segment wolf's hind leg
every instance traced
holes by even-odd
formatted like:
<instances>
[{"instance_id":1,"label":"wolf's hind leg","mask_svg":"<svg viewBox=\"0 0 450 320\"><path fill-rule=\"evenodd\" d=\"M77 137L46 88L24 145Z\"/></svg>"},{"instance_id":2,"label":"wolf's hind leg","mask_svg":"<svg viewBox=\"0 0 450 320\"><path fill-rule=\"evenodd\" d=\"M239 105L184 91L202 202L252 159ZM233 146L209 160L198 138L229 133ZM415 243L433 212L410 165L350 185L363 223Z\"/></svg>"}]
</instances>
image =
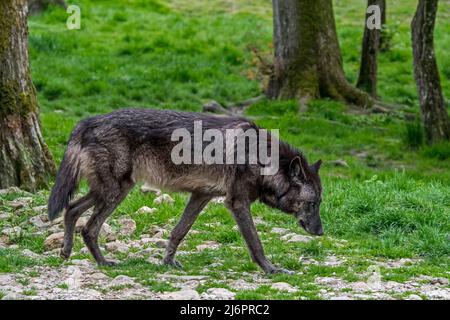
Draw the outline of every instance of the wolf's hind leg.
<instances>
[{"instance_id":1,"label":"wolf's hind leg","mask_svg":"<svg viewBox=\"0 0 450 320\"><path fill-rule=\"evenodd\" d=\"M184 238L192 226L199 214L212 198L212 196L210 195L193 193L186 207L180 220L175 227L171 233L168 246L167 245L165 258L163 259L163 263L167 265L173 265L171 266L181 267L181 264L174 259L177 249L180 243Z\"/></svg>"},{"instance_id":2,"label":"wolf's hind leg","mask_svg":"<svg viewBox=\"0 0 450 320\"><path fill-rule=\"evenodd\" d=\"M95 204L95 199L94 194L90 192L86 195L70 204L68 209L64 217L64 229L65 229L63 245L60 255L63 259L69 259L73 246L73 242L75 225L80 216L87 210Z\"/></svg>"},{"instance_id":3,"label":"wolf's hind leg","mask_svg":"<svg viewBox=\"0 0 450 320\"><path fill-rule=\"evenodd\" d=\"M107 201L104 199L97 203L94 209L94 213L85 226L82 231L83 239L87 247L99 265L104 265L109 266L114 265L114 263L105 259L105 258L101 252L98 243L98 239L99 233L103 224L109 216L123 200L134 185L134 183L127 183L122 186L116 196L109 197Z\"/></svg>"}]
</instances>

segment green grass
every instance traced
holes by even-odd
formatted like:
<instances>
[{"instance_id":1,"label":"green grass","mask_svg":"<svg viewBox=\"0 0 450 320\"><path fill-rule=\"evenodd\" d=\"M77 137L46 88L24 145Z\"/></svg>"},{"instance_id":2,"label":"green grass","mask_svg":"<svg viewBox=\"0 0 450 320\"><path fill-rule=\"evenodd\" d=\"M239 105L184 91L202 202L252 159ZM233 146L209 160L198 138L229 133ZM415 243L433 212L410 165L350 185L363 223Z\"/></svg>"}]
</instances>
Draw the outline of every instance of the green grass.
<instances>
[{"instance_id":1,"label":"green grass","mask_svg":"<svg viewBox=\"0 0 450 320\"><path fill-rule=\"evenodd\" d=\"M310 102L307 112L299 113L296 101L263 101L247 109L247 115L263 127L279 129L283 139L302 149L310 160L324 159L322 177L324 190L322 216L326 236L309 243L286 243L270 232L273 227L283 227L295 232L301 232L293 218L257 203L251 208L255 216L263 218L267 225L258 226L267 254L274 263L304 273L296 276L272 275L270 280L287 282L301 289L297 294L279 293L268 286L239 292L237 299L316 299L320 288L313 281L318 276L338 276L350 281L357 281L375 259L420 258L424 260L413 266L383 271L384 280L404 281L420 274L448 277L450 246L450 146L445 143L430 147L424 146L421 126L406 121L402 112L395 115L360 115L342 104L327 100ZM65 28L66 12L56 7L30 19L30 54L33 80L38 91L44 137L58 164L61 159L71 130L81 118L125 107L148 107L200 111L203 103L213 99L225 104L261 95L261 81L256 58L249 49L253 48L270 57L272 30L270 1L182 0L163 1L135 0L111 2L81 0L82 30L70 31ZM239 278L239 273L259 271L249 258L243 240L234 227L234 220L223 206L211 204L194 225L197 234L189 234L181 249L190 253L178 257L189 274L207 274L211 279L198 290L227 285L222 282L224 277ZM410 111L419 115L417 96L413 77L409 25L417 2L412 0L389 1L388 20L391 49L379 55L379 94L385 101L407 105ZM347 0L335 2L335 12L347 78L354 84L358 73L365 2ZM153 196L143 194L136 188L114 213L113 220L125 215L132 217L137 223L135 238L152 230L155 225L169 229L174 226L187 199L186 195L174 193L175 205L162 205L155 214L143 215L134 213L142 206L152 204ZM122 274L134 277L154 291L171 291L175 288L158 280L158 273L179 272L166 267L149 264L143 259L126 259L122 257L118 267L102 269L111 276ZM450 53L446 47L450 40L450 4L441 2L436 27L435 46L445 95L450 98ZM0 221L0 230L6 226L21 226L24 233L12 241L20 246L42 254L44 237L33 235L34 228L26 222L32 212L27 211L7 221ZM36 263L20 254L20 250L0 250L0 272L18 272ZM349 261L338 267L304 265L297 259L301 256L322 260L330 254L346 257ZM221 243L220 249L196 252L195 246L207 240ZM33 198L33 206L46 204L48 189ZM13 211L5 204L17 194L0 198L0 211ZM57 267L62 263L55 257L39 262ZM346 160L348 167L336 167L329 162L338 159ZM83 246L78 237L74 248L79 249ZM214 263L220 263L213 268L203 269ZM90 255L75 255L82 258Z\"/></svg>"},{"instance_id":2,"label":"green grass","mask_svg":"<svg viewBox=\"0 0 450 320\"><path fill-rule=\"evenodd\" d=\"M34 261L23 256L22 256L18 250L4 249L0 249L0 273L9 272L19 272L25 268L34 265Z\"/></svg>"}]
</instances>

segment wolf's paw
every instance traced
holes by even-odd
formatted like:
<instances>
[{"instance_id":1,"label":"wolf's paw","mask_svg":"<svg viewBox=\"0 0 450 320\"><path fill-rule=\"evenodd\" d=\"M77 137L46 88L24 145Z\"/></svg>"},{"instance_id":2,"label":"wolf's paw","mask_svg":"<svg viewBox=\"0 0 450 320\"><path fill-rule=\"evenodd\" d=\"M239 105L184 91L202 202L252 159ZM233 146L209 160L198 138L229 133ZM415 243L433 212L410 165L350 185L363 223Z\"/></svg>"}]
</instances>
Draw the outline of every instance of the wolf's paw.
<instances>
[{"instance_id":1,"label":"wolf's paw","mask_svg":"<svg viewBox=\"0 0 450 320\"><path fill-rule=\"evenodd\" d=\"M117 262L109 260L106 260L98 262L99 267L100 266L104 266L109 267L116 266L117 264Z\"/></svg>"},{"instance_id":2,"label":"wolf's paw","mask_svg":"<svg viewBox=\"0 0 450 320\"><path fill-rule=\"evenodd\" d=\"M274 274L287 274L291 275L295 274L295 272L287 269L276 267L274 267L264 271L269 275Z\"/></svg>"},{"instance_id":3,"label":"wolf's paw","mask_svg":"<svg viewBox=\"0 0 450 320\"><path fill-rule=\"evenodd\" d=\"M166 265L180 269L184 268L183 267L181 263L176 260L172 258L164 258L163 260L163 264Z\"/></svg>"},{"instance_id":4,"label":"wolf's paw","mask_svg":"<svg viewBox=\"0 0 450 320\"><path fill-rule=\"evenodd\" d=\"M59 254L62 259L64 260L68 260L71 254L71 251L65 250L63 249L65 248L61 249L60 254Z\"/></svg>"}]
</instances>

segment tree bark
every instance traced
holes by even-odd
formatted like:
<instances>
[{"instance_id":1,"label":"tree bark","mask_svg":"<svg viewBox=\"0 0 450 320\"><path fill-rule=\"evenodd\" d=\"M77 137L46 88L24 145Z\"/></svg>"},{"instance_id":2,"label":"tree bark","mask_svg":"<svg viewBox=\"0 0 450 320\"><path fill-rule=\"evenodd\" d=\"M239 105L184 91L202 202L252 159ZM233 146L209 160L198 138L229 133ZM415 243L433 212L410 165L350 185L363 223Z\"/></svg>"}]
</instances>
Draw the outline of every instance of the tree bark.
<instances>
[{"instance_id":1,"label":"tree bark","mask_svg":"<svg viewBox=\"0 0 450 320\"><path fill-rule=\"evenodd\" d=\"M54 173L55 169L51 155L42 137L38 115L38 107L35 89L31 81L28 58L27 0L1 0L0 5L0 188L5 188L11 186L18 186L24 189L33 191L46 185L50 174Z\"/></svg>"},{"instance_id":2,"label":"tree bark","mask_svg":"<svg viewBox=\"0 0 450 320\"><path fill-rule=\"evenodd\" d=\"M367 21L370 16L371 15L366 13L365 18L361 57L360 71L356 87L366 92L376 99L377 97L377 68L378 70L377 58L380 46L381 29L369 29L367 26ZM383 12L383 0L368 0L367 7L374 5L378 5L380 8L380 12Z\"/></svg>"},{"instance_id":3,"label":"tree bark","mask_svg":"<svg viewBox=\"0 0 450 320\"><path fill-rule=\"evenodd\" d=\"M326 97L364 107L371 107L372 101L368 95L349 84L344 75L341 53L337 36L333 8L331 0L273 0L274 38L275 55L274 60L274 69L266 93L268 97L276 99L297 99L304 101L313 98Z\"/></svg>"},{"instance_id":4,"label":"tree bark","mask_svg":"<svg viewBox=\"0 0 450 320\"><path fill-rule=\"evenodd\" d=\"M46 9L50 4L57 5L58 5L64 8L67 8L67 5L64 0L27 0L28 4L28 11L30 15L36 14Z\"/></svg>"},{"instance_id":5,"label":"tree bark","mask_svg":"<svg viewBox=\"0 0 450 320\"><path fill-rule=\"evenodd\" d=\"M386 41L390 41L387 39L386 38L384 33L383 35L383 31L385 28L386 23L387 25L387 7L386 0L378 0L379 3L381 11L381 16L382 32L380 33L380 37L379 42L380 40L379 47L382 48L385 44L386 46Z\"/></svg>"},{"instance_id":6,"label":"tree bark","mask_svg":"<svg viewBox=\"0 0 450 320\"><path fill-rule=\"evenodd\" d=\"M427 142L430 144L443 140L450 140L450 122L441 87L439 73L434 50L434 30L437 10L438 8L438 0L419 0L417 9L411 25L412 31L412 36L414 63L414 72L419 98L422 117L426 135Z\"/></svg>"}]
</instances>

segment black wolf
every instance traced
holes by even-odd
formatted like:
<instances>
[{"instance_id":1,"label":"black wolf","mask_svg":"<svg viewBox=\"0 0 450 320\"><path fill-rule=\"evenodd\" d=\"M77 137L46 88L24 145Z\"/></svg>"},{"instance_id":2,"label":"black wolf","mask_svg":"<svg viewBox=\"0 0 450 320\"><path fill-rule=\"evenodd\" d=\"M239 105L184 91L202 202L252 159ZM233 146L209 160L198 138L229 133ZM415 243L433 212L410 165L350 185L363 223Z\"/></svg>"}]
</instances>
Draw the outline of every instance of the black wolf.
<instances>
[{"instance_id":1,"label":"black wolf","mask_svg":"<svg viewBox=\"0 0 450 320\"><path fill-rule=\"evenodd\" d=\"M214 196L226 196L225 206L231 211L246 242L252 258L266 273L288 272L275 266L266 258L250 213L250 204L257 200L294 216L306 231L315 235L323 235L319 211L322 191L320 178L318 174L321 160L310 166L303 154L283 142L279 141L279 170L273 175L261 175L261 164L174 164L171 158L172 149L178 143L171 140L172 131L183 127L192 133L194 121L202 120L203 129L217 129L222 131L235 128L248 129L260 129L244 118L150 109L127 109L81 120L72 133L49 200L48 209L49 218L54 219L65 209L65 233L61 256L68 259L72 251L74 229L77 219L88 209L93 206L94 212L82 231L84 242L99 265L112 265L101 253L98 244L98 236L102 225L138 181L143 181L153 186L174 191L191 193L190 199L180 220L172 232L163 262L169 265L180 266L174 258L178 246L189 230L201 211ZM81 178L86 178L91 189L88 194L69 204Z\"/></svg>"}]
</instances>

